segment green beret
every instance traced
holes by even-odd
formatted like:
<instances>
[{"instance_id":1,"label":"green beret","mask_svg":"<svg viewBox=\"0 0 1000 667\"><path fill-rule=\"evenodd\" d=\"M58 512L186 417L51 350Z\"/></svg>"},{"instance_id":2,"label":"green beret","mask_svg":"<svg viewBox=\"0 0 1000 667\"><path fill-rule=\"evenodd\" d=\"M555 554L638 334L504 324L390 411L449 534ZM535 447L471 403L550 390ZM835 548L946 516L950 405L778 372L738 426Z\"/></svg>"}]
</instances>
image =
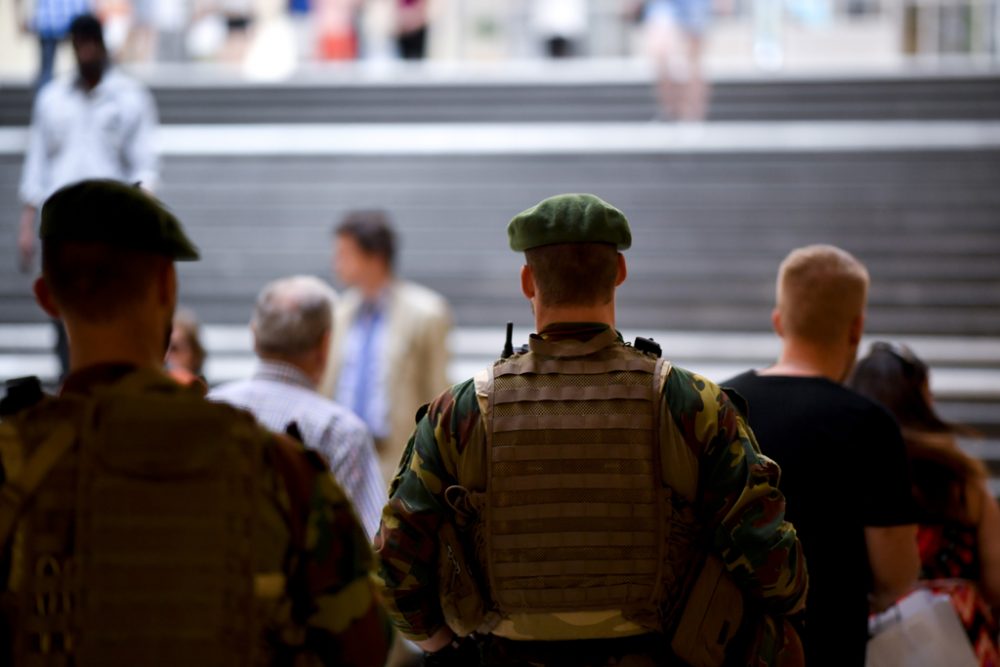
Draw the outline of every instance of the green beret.
<instances>
[{"instance_id":1,"label":"green beret","mask_svg":"<svg viewBox=\"0 0 1000 667\"><path fill-rule=\"evenodd\" d=\"M42 241L58 242L101 243L116 247L163 255L176 260L198 260L200 252L185 234L181 223L162 203L137 186L112 180L96 179L82 181L62 188L47 199L42 208L39 236Z\"/></svg>"},{"instance_id":2,"label":"green beret","mask_svg":"<svg viewBox=\"0 0 1000 667\"><path fill-rule=\"evenodd\" d=\"M546 245L569 243L605 243L613 245L619 250L629 249L631 242L631 235L627 219L622 212L596 196L589 194L562 194L544 200L533 207L517 215L510 222L507 229L511 249L518 252Z\"/></svg>"}]
</instances>

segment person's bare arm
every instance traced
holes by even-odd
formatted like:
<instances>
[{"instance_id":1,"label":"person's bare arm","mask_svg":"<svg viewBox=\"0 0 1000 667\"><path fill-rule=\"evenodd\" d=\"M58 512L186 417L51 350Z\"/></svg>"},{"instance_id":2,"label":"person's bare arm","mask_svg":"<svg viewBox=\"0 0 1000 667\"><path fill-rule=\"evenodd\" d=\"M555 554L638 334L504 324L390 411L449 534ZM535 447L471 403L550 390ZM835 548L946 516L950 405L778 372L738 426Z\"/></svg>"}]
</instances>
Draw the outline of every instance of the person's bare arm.
<instances>
[{"instance_id":1,"label":"person's bare arm","mask_svg":"<svg viewBox=\"0 0 1000 667\"><path fill-rule=\"evenodd\" d=\"M27 272L30 270L36 247L35 236L35 220L37 216L37 209L31 205L24 205L19 225L18 247L19 251L19 265L22 272Z\"/></svg>"},{"instance_id":2,"label":"person's bare arm","mask_svg":"<svg viewBox=\"0 0 1000 667\"><path fill-rule=\"evenodd\" d=\"M916 524L894 526L865 526L865 537L870 565L873 577L872 606L877 611L884 610L913 588L919 575L920 562L916 539Z\"/></svg>"},{"instance_id":3,"label":"person's bare arm","mask_svg":"<svg viewBox=\"0 0 1000 667\"><path fill-rule=\"evenodd\" d=\"M985 481L981 487L983 495L983 509L978 529L978 542L981 572L980 577L980 586L983 593L992 606L1000 608L1000 507L994 497L990 494Z\"/></svg>"}]
</instances>

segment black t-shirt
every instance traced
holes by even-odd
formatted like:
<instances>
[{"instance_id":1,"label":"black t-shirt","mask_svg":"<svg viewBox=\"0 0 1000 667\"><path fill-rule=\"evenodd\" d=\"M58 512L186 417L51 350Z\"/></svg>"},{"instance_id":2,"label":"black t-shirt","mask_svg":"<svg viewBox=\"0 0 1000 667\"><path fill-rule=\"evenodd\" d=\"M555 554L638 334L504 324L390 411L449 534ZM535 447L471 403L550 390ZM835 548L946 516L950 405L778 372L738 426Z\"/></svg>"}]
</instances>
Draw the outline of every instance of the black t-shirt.
<instances>
[{"instance_id":1,"label":"black t-shirt","mask_svg":"<svg viewBox=\"0 0 1000 667\"><path fill-rule=\"evenodd\" d=\"M796 528L803 547L810 579L803 638L808 665L864 666L867 634L868 596L873 584L864 535L864 527L903 525L915 522L905 447L896 421L882 406L832 381L817 377L761 376L750 370L722 384L739 392L749 403L748 421L764 454L776 461L782 469L780 487L786 498L786 517Z\"/></svg>"}]
</instances>

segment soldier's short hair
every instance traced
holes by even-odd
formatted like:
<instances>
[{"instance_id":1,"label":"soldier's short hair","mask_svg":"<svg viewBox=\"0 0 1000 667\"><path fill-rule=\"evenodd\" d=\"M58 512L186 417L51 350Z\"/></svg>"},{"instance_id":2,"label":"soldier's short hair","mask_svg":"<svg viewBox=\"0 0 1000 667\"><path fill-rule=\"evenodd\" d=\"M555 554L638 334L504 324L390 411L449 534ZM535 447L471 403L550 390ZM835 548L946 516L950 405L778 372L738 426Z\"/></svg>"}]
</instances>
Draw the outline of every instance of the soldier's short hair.
<instances>
[{"instance_id":1,"label":"soldier's short hair","mask_svg":"<svg viewBox=\"0 0 1000 667\"><path fill-rule=\"evenodd\" d=\"M848 252L831 245L811 245L792 251L780 265L776 289L776 303L787 335L821 343L835 342L845 334L853 320L864 312L869 284L869 274L863 264Z\"/></svg>"},{"instance_id":2,"label":"soldier's short hair","mask_svg":"<svg viewBox=\"0 0 1000 667\"><path fill-rule=\"evenodd\" d=\"M42 239L42 275L56 303L61 310L93 324L108 323L126 314L144 300L155 284L159 272L171 259L158 254L113 246L96 242L54 241Z\"/></svg>"},{"instance_id":3,"label":"soldier's short hair","mask_svg":"<svg viewBox=\"0 0 1000 667\"><path fill-rule=\"evenodd\" d=\"M397 239L389 216L385 211L377 210L357 210L348 212L334 230L335 236L346 236L352 238L364 253L377 256L383 259L390 270L394 269L397 252Z\"/></svg>"},{"instance_id":4,"label":"soldier's short hair","mask_svg":"<svg viewBox=\"0 0 1000 667\"><path fill-rule=\"evenodd\" d=\"M533 273L540 301L548 306L561 307L586 306L610 303L614 297L618 268L617 249L614 245L603 243L566 243L535 247L525 251L526 260Z\"/></svg>"},{"instance_id":5,"label":"soldier's short hair","mask_svg":"<svg viewBox=\"0 0 1000 667\"><path fill-rule=\"evenodd\" d=\"M292 276L270 282L259 293L251 321L257 353L263 356L294 356L313 350L332 328L334 306L337 293L325 282L313 276Z\"/></svg>"}]
</instances>

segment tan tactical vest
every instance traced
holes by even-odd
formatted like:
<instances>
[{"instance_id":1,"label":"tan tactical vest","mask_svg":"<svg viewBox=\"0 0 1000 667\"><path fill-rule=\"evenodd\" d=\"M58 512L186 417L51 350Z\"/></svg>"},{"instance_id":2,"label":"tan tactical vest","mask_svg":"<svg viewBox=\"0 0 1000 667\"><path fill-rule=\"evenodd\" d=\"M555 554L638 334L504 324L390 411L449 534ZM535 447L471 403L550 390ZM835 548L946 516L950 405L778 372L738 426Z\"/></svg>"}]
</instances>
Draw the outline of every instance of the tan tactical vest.
<instances>
[{"instance_id":1,"label":"tan tactical vest","mask_svg":"<svg viewBox=\"0 0 1000 667\"><path fill-rule=\"evenodd\" d=\"M12 569L4 604L12 622L14 665L130 666L135 665L251 665L257 661L261 643L255 604L253 553L265 437L250 419L221 419L220 408L147 373L139 373L86 399L55 399L15 421L20 442L5 442L4 458L9 480L2 488L7 499L0 505L0 532L15 528Z\"/></svg>"},{"instance_id":2,"label":"tan tactical vest","mask_svg":"<svg viewBox=\"0 0 1000 667\"><path fill-rule=\"evenodd\" d=\"M483 527L489 591L499 613L621 610L629 615L655 619L662 596L667 517L659 470L658 424L661 362L620 343L611 329L587 342L531 340L529 352L495 364L488 385L487 435L488 440L487 485Z\"/></svg>"}]
</instances>

